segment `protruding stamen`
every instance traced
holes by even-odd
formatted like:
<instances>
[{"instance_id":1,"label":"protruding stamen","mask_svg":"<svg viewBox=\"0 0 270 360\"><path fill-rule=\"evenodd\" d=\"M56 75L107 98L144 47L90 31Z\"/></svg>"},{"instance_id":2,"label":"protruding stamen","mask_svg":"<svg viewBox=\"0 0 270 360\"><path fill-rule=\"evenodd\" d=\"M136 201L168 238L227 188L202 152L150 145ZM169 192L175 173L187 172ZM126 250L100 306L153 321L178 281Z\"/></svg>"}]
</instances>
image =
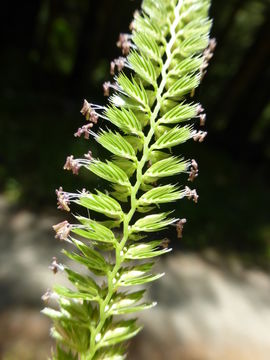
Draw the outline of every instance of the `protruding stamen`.
<instances>
[{"instance_id":1,"label":"protruding stamen","mask_svg":"<svg viewBox=\"0 0 270 360\"><path fill-rule=\"evenodd\" d=\"M160 246L165 249L167 249L169 247L170 239L166 238L164 238L161 243Z\"/></svg>"},{"instance_id":2,"label":"protruding stamen","mask_svg":"<svg viewBox=\"0 0 270 360\"><path fill-rule=\"evenodd\" d=\"M63 271L64 270L64 266L61 264L57 262L57 258L55 257L53 257L52 260L52 262L50 266L49 265L49 269L53 271L54 275L55 274L59 271Z\"/></svg>"},{"instance_id":3,"label":"protruding stamen","mask_svg":"<svg viewBox=\"0 0 270 360\"><path fill-rule=\"evenodd\" d=\"M57 200L58 209L64 210L69 212L70 210L69 206L68 206L70 203L67 197L66 198L66 193L63 192L63 188L61 186L60 188L56 190Z\"/></svg>"},{"instance_id":4,"label":"protruding stamen","mask_svg":"<svg viewBox=\"0 0 270 360\"><path fill-rule=\"evenodd\" d=\"M105 82L103 85L104 96L109 97L110 95L110 91L111 83L109 82Z\"/></svg>"},{"instance_id":5,"label":"protruding stamen","mask_svg":"<svg viewBox=\"0 0 270 360\"><path fill-rule=\"evenodd\" d=\"M79 169L83 166L88 167L93 159L91 156L91 158L87 158L89 157L91 152L88 152L87 156L84 157L86 158L82 158L74 159L73 155L67 157L64 167L65 170L70 170L74 173L72 174L78 175ZM91 134L96 135L90 130L88 130L89 134Z\"/></svg>"},{"instance_id":6,"label":"protruding stamen","mask_svg":"<svg viewBox=\"0 0 270 360\"><path fill-rule=\"evenodd\" d=\"M193 199L193 200L196 204L198 201L199 196L198 195L195 189L191 190L188 186L185 187L186 197L189 199Z\"/></svg>"},{"instance_id":7,"label":"protruding stamen","mask_svg":"<svg viewBox=\"0 0 270 360\"><path fill-rule=\"evenodd\" d=\"M205 126L206 118L206 114L204 113L199 115L200 122L200 126Z\"/></svg>"},{"instance_id":8,"label":"protruding stamen","mask_svg":"<svg viewBox=\"0 0 270 360\"><path fill-rule=\"evenodd\" d=\"M196 111L197 109L197 115L198 115L204 112L205 111L202 105L200 104L198 104Z\"/></svg>"},{"instance_id":9,"label":"protruding stamen","mask_svg":"<svg viewBox=\"0 0 270 360\"><path fill-rule=\"evenodd\" d=\"M59 295L54 292L53 292L49 289L47 289L46 293L43 295L42 295L41 299L46 303L44 304L48 304L49 300L53 300L53 299L57 300L59 299Z\"/></svg>"},{"instance_id":10,"label":"protruding stamen","mask_svg":"<svg viewBox=\"0 0 270 360\"><path fill-rule=\"evenodd\" d=\"M95 124L97 123L98 119L98 115L95 110L93 106L86 100L84 100L83 106L80 112L81 112L84 117L85 115L86 120L90 121Z\"/></svg>"},{"instance_id":11,"label":"protruding stamen","mask_svg":"<svg viewBox=\"0 0 270 360\"><path fill-rule=\"evenodd\" d=\"M198 131L198 133L197 131L193 137L194 141L196 141L203 142L206 136L207 136L207 132L202 131Z\"/></svg>"},{"instance_id":12,"label":"protruding stamen","mask_svg":"<svg viewBox=\"0 0 270 360\"><path fill-rule=\"evenodd\" d=\"M76 131L78 132L74 133L75 138L76 137L79 137L84 134L84 138L87 139L89 139L89 134L90 136L89 128L90 130L93 126L93 123L92 122L88 124L83 126Z\"/></svg>"},{"instance_id":13,"label":"protruding stamen","mask_svg":"<svg viewBox=\"0 0 270 360\"><path fill-rule=\"evenodd\" d=\"M193 159L192 158L190 169L188 181L189 181L193 182L198 175L198 166L197 162Z\"/></svg>"},{"instance_id":14,"label":"protruding stamen","mask_svg":"<svg viewBox=\"0 0 270 360\"><path fill-rule=\"evenodd\" d=\"M45 304L47 304L51 298L52 294L52 291L49 289L47 289L46 293L42 295L41 300L42 298L42 302L43 300Z\"/></svg>"},{"instance_id":15,"label":"protruding stamen","mask_svg":"<svg viewBox=\"0 0 270 360\"><path fill-rule=\"evenodd\" d=\"M81 166L78 161L79 160L74 159L74 156L72 155L67 157L66 162L63 168L65 170L71 170L74 175L78 175L79 171L79 170Z\"/></svg>"},{"instance_id":16,"label":"protruding stamen","mask_svg":"<svg viewBox=\"0 0 270 360\"><path fill-rule=\"evenodd\" d=\"M183 237L183 232L184 224L188 221L184 218L182 219L180 219L176 224L177 238L180 239Z\"/></svg>"},{"instance_id":17,"label":"protruding stamen","mask_svg":"<svg viewBox=\"0 0 270 360\"><path fill-rule=\"evenodd\" d=\"M93 159L92 154L92 153L89 149L88 153L84 154L84 157L89 160L91 161Z\"/></svg>"},{"instance_id":18,"label":"protruding stamen","mask_svg":"<svg viewBox=\"0 0 270 360\"><path fill-rule=\"evenodd\" d=\"M111 61L110 66L110 74L113 75L115 74L115 68L116 66L115 61Z\"/></svg>"},{"instance_id":19,"label":"protruding stamen","mask_svg":"<svg viewBox=\"0 0 270 360\"><path fill-rule=\"evenodd\" d=\"M90 113L92 109L90 103L88 103L88 102L85 98L84 101L82 109L80 111L82 115L86 117L86 118L88 121L90 117Z\"/></svg>"},{"instance_id":20,"label":"protruding stamen","mask_svg":"<svg viewBox=\"0 0 270 360\"><path fill-rule=\"evenodd\" d=\"M213 39L210 39L208 46L204 51L203 56L203 60L204 60L200 70L201 74L201 78L203 78L206 72L207 67L209 66L209 62L212 58L214 54L214 51L216 47L217 43L215 38L211 38Z\"/></svg>"},{"instance_id":21,"label":"protruding stamen","mask_svg":"<svg viewBox=\"0 0 270 360\"><path fill-rule=\"evenodd\" d=\"M111 75L114 75L115 73L115 68L117 68L118 72L122 71L126 64L126 59L124 57L120 57L118 58L113 60L111 63L110 71Z\"/></svg>"},{"instance_id":22,"label":"protruding stamen","mask_svg":"<svg viewBox=\"0 0 270 360\"><path fill-rule=\"evenodd\" d=\"M131 46L130 35L121 33L119 36L119 38L116 44L117 46L118 47L122 49L122 52L125 56L129 54Z\"/></svg>"},{"instance_id":23,"label":"protruding stamen","mask_svg":"<svg viewBox=\"0 0 270 360\"><path fill-rule=\"evenodd\" d=\"M65 220L53 226L53 229L56 233L55 238L57 238L60 240L67 240L69 236L70 232L72 228L68 221Z\"/></svg>"}]
</instances>

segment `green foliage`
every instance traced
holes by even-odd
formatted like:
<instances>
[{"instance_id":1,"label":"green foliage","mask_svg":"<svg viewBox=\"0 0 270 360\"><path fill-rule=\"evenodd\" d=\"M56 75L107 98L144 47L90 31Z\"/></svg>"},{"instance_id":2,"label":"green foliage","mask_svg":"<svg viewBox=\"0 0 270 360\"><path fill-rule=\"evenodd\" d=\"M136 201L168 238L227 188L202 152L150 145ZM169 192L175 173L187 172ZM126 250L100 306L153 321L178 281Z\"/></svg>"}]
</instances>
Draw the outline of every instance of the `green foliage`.
<instances>
[{"instance_id":1,"label":"green foliage","mask_svg":"<svg viewBox=\"0 0 270 360\"><path fill-rule=\"evenodd\" d=\"M141 329L136 320L117 320L117 315L123 315L151 308L156 304L143 300L144 291L122 291L123 286L129 288L156 280L165 274L155 274L151 260L170 251L162 240L147 241L147 233L161 231L179 220L170 216L171 212L159 211L159 206L185 197L197 199L196 191L188 188L183 189L178 185L157 183L163 178L189 172L191 181L198 175L197 163L172 155L170 150L192 138L201 141L204 135L186 122L201 115L202 107L190 101L194 91L199 84L205 67L213 49L203 50L208 46L211 23L207 16L209 5L209 0L144 0L142 6L143 12L135 14L132 36L121 35L119 43L125 53L127 49L132 49L126 59L119 59L122 65L115 84L110 85L114 90L109 99L110 104L105 108L85 102L82 112L92 124L84 126L84 132L93 136L111 155L110 160L93 159L90 153L83 159L76 160L71 156L67 160L64 168L77 173L81 166L111 184L105 193L98 191L91 193L85 190L76 194L65 193L61 188L57 191L59 207L68 211L71 201L88 212L88 216L76 216L77 224L61 223L55 226L56 236L71 243L74 250L62 250L69 259L86 267L87 272L80 273L63 266L72 288L56 286L53 292L59 303L58 311L47 307L42 311L54 320L52 335L59 345L52 359L79 359L83 360L100 359L124 359L126 350L122 343L136 335ZM88 128L96 124L99 116L117 127L119 131L100 129L97 134ZM53 271L62 267L54 263ZM135 221L134 214L140 214ZM131 70L123 71L122 66Z\"/></svg>"}]
</instances>

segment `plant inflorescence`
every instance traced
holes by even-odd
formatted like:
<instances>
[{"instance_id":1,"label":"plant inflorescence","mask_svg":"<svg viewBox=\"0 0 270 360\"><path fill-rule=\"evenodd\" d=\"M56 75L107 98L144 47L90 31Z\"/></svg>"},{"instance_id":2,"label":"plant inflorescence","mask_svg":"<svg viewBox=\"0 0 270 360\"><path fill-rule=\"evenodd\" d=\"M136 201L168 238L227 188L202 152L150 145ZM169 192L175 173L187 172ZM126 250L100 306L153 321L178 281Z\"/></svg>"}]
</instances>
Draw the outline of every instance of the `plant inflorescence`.
<instances>
[{"instance_id":1,"label":"plant inflorescence","mask_svg":"<svg viewBox=\"0 0 270 360\"><path fill-rule=\"evenodd\" d=\"M61 187L56 191L59 208L69 212L72 204L84 210L84 215L75 215L76 224L64 221L54 226L56 237L72 244L74 251L63 250L67 257L86 268L87 272L77 272L53 259L51 268L55 273L59 270L64 271L72 284L71 288L57 286L42 297L47 301L52 297L57 300L58 309L47 307L42 311L52 318L54 323L51 333L57 343L56 352L51 356L55 360L79 359L83 360L102 359L120 360L125 358L125 341L136 335L142 329L133 318L124 319L120 316L151 308L155 303L143 301L144 291L132 287L154 281L164 275L152 273L155 258L170 251L167 240L151 240L147 235L153 232L159 232L172 224L176 225L177 233L180 238L186 220L173 217L171 212L162 212L162 205L186 197L197 203L198 197L195 189L166 182L166 178L183 173L188 175L188 180L192 181L198 176L198 165L195 160L188 160L172 154L171 149L191 139L202 143L207 133L201 129L205 122L204 108L193 100L194 92L204 75L215 46L215 40L209 40L211 21L208 16L210 0L143 0L141 12L137 11L131 24L132 34L120 34L117 44L122 50L123 56L111 62L111 73L114 77L114 83L106 82L103 86L105 95L110 97L107 106L96 105L85 101L81 112L88 122L75 132L75 136L94 139L112 154L109 160L94 159L91 150L80 159L69 156L63 168L77 174L82 167L110 183L107 190L90 192L84 189L73 193L65 192ZM96 129L100 118L108 122L109 129Z\"/></svg>"}]
</instances>

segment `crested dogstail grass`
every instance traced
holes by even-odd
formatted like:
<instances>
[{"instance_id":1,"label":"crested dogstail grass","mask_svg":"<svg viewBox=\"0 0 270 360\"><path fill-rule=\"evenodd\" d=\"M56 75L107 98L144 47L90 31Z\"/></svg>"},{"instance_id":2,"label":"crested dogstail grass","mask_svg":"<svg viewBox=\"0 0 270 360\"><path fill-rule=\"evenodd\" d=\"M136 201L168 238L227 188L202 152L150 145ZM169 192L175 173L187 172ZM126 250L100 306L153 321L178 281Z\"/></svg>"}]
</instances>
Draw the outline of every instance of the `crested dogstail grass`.
<instances>
[{"instance_id":1,"label":"crested dogstail grass","mask_svg":"<svg viewBox=\"0 0 270 360\"><path fill-rule=\"evenodd\" d=\"M164 274L155 274L152 270L155 258L170 251L167 240L148 240L148 233L159 232L172 224L176 225L177 233L180 238L186 219L179 219L170 212L162 211L162 204L176 201L185 197L197 202L198 198L196 190L182 185L164 182L169 177L184 173L191 182L198 176L198 163L194 160L185 160L182 156L172 155L172 148L191 139L202 143L207 133L199 128L205 125L205 115L203 107L193 101L194 92L204 76L215 47L215 41L208 39L212 21L207 17L211 0L143 0L141 11L136 12L130 27L132 34L120 34L117 46L121 48L123 56L111 62L111 73L114 77L112 82L106 82L103 86L105 96L109 97L108 105L104 107L85 101L81 111L87 122L74 134L97 142L112 154L109 160L101 160L93 157L90 151L80 159L69 156L63 168L77 174L83 168L108 181L108 188L103 191L89 191L85 189L79 192L69 193L60 188L56 191L58 208L70 212L74 203L81 208L84 216L76 214L74 224L64 221L54 226L56 237L73 245L74 251L62 250L68 258L85 267L89 273L79 273L60 263L54 258L51 268L55 273L60 270L65 272L71 284L70 288L57 286L42 298L48 302L52 296L58 303L57 310L47 306L42 312L53 319L51 334L56 340L56 349L52 356L53 360L96 360L101 359L120 360L125 358L126 351L125 342L137 334L141 329L135 318L124 320L118 316L152 308L156 303L143 301L144 291L132 290L133 285L141 285L158 279ZM110 127L105 129L97 129L98 118L105 119Z\"/></svg>"}]
</instances>

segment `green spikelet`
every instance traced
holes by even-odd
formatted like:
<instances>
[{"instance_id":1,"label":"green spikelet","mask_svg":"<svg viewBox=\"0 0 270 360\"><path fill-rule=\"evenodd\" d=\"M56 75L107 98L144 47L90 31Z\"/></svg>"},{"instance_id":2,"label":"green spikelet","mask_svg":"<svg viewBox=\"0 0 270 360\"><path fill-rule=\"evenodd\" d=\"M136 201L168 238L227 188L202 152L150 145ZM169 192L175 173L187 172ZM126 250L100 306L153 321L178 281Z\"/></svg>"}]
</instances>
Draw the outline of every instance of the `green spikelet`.
<instances>
[{"instance_id":1,"label":"green spikelet","mask_svg":"<svg viewBox=\"0 0 270 360\"><path fill-rule=\"evenodd\" d=\"M148 233L159 232L175 223L180 237L185 219L179 220L170 213L162 211L162 204L176 201L185 197L197 202L198 196L195 190L176 184L164 183L164 179L183 173L189 174L188 180L192 181L198 176L198 166L195 160L186 160L178 155L172 155L172 148L192 139L202 142L207 133L197 128L204 125L205 115L201 105L192 101L195 90L199 85L215 49L215 41L208 38L211 25L208 15L210 0L143 0L141 12L136 12L132 24L132 34L121 34L117 44L125 56L115 60L110 64L115 83L104 83L104 93L109 97L109 104L105 107L85 102L81 111L88 122L74 136L83 136L87 139L95 140L111 154L110 159L94 159L90 151L81 159L67 158L64 168L77 174L81 166L109 183L106 191L83 191L76 193L67 193L61 188L57 190L58 208L69 212L73 202L81 208L84 216L76 216L75 225L64 221L54 226L56 237L73 245L63 252L68 258L81 265L86 270L79 273L54 260L51 266L53 271L63 270L70 282L70 287L57 286L42 298L47 301L52 297L58 301L57 310L47 307L42 312L51 317L54 324L50 334L56 339L57 347L52 360L120 360L126 358L125 342L142 330L135 319L124 320L117 317L150 308L156 304L143 301L144 291L136 291L132 286L151 282L161 277L152 270L155 258L170 251L163 240L148 240ZM95 129L100 117L111 123L110 129Z\"/></svg>"}]
</instances>

